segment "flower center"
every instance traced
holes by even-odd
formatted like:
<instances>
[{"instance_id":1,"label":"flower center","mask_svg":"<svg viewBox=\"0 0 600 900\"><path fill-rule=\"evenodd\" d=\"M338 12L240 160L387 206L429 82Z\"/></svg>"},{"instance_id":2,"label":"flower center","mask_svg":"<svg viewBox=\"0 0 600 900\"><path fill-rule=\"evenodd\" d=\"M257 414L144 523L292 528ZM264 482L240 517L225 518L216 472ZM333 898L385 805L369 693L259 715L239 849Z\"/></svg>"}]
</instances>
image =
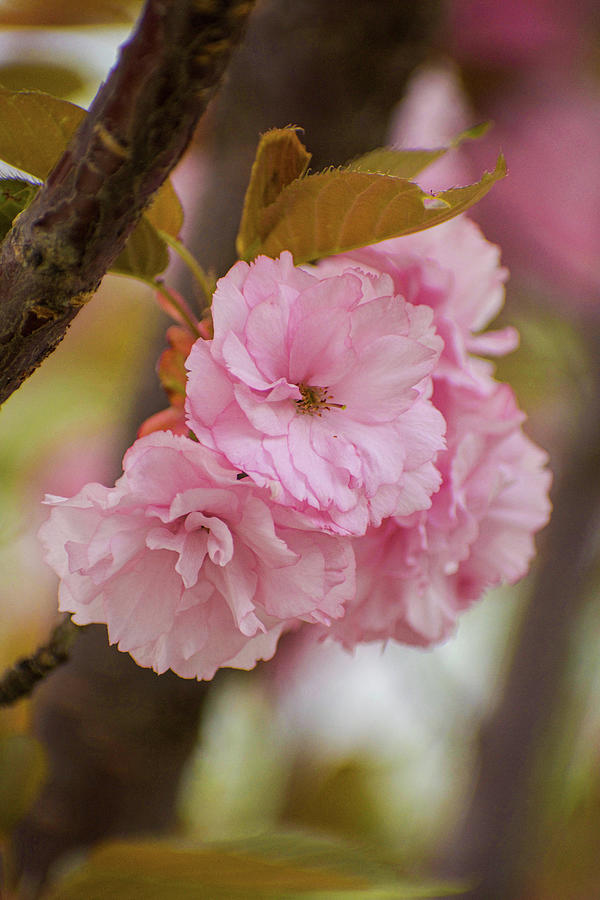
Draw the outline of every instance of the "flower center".
<instances>
[{"instance_id":1,"label":"flower center","mask_svg":"<svg viewBox=\"0 0 600 900\"><path fill-rule=\"evenodd\" d=\"M299 383L298 386L302 398L295 401L298 413L321 416L323 409L328 410L332 408L346 409L346 405L332 402L332 395L328 393L329 387L312 386Z\"/></svg>"}]
</instances>

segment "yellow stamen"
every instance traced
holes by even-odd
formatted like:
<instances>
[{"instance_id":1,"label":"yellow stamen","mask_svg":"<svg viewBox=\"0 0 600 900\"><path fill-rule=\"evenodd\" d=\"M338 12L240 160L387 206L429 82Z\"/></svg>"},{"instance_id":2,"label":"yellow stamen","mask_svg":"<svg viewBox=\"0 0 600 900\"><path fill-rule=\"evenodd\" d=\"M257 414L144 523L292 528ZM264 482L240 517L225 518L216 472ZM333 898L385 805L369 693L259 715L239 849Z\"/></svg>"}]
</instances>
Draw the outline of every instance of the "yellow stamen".
<instances>
[{"instance_id":1,"label":"yellow stamen","mask_svg":"<svg viewBox=\"0 0 600 900\"><path fill-rule=\"evenodd\" d=\"M316 415L321 416L323 409L328 410L332 408L346 409L346 405L332 402L332 395L328 393L328 387L312 386L299 383L298 385L301 395L301 399L295 401L297 407L297 411L302 414Z\"/></svg>"}]
</instances>

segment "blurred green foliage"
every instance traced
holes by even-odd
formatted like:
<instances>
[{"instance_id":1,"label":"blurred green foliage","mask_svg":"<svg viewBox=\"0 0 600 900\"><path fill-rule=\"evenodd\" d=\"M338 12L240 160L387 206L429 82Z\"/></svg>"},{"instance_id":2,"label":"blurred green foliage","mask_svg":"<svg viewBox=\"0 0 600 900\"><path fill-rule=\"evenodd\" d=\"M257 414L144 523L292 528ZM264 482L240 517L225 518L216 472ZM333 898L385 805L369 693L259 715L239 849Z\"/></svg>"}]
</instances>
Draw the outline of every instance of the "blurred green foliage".
<instances>
[{"instance_id":1,"label":"blurred green foliage","mask_svg":"<svg viewBox=\"0 0 600 900\"><path fill-rule=\"evenodd\" d=\"M196 900L320 900L404 900L455 896L463 891L463 887L421 880L407 881L400 878L392 865L384 863L355 847L299 834L272 834L261 838L195 847L164 842L113 843L95 850L88 861L61 880L47 896L47 900L134 900L142 897L146 900Z\"/></svg>"},{"instance_id":2,"label":"blurred green foliage","mask_svg":"<svg viewBox=\"0 0 600 900\"><path fill-rule=\"evenodd\" d=\"M141 0L87 0L83 3L76 0L53 0L52 4L44 0L0 0L0 26L9 27L31 26L40 28L123 23L129 23L135 18L141 5Z\"/></svg>"},{"instance_id":3,"label":"blurred green foliage","mask_svg":"<svg viewBox=\"0 0 600 900\"><path fill-rule=\"evenodd\" d=\"M27 812L37 796L46 774L47 766L44 748L38 740L26 734L9 733L0 737L0 837L7 838L11 831Z\"/></svg>"},{"instance_id":4,"label":"blurred green foliage","mask_svg":"<svg viewBox=\"0 0 600 900\"><path fill-rule=\"evenodd\" d=\"M59 98L67 98L83 90L86 82L82 75L77 69L58 62L22 61L14 60L0 65L0 86L12 91L43 91Z\"/></svg>"}]
</instances>

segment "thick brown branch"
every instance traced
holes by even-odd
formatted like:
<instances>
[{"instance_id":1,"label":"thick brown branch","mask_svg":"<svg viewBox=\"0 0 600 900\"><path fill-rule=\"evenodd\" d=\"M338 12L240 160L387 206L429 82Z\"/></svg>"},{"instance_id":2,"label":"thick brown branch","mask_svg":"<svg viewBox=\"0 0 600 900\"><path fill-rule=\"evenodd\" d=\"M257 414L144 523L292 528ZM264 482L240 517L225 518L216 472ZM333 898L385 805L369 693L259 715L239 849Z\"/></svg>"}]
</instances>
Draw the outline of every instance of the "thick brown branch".
<instances>
[{"instance_id":1,"label":"thick brown branch","mask_svg":"<svg viewBox=\"0 0 600 900\"><path fill-rule=\"evenodd\" d=\"M151 197L180 159L241 35L254 0L147 0L134 34L122 49L119 61L94 100L89 113L31 206L21 215L0 249L0 402L4 401L58 344L79 308L87 301L120 251Z\"/></svg>"}]
</instances>

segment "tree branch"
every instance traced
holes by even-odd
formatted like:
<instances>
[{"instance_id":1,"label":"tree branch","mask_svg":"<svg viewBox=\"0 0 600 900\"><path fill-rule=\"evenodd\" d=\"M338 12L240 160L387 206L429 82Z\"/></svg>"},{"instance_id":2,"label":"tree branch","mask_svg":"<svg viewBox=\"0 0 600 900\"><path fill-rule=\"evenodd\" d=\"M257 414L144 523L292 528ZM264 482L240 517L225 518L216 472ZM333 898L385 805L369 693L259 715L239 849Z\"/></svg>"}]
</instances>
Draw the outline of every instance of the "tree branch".
<instances>
[{"instance_id":1,"label":"tree branch","mask_svg":"<svg viewBox=\"0 0 600 900\"><path fill-rule=\"evenodd\" d=\"M33 202L19 217L0 249L0 403L4 401L59 343L75 315L99 285L100 280L121 250L152 196L168 176L189 143L196 124L217 87L234 48L240 38L255 0L147 0L133 36L122 48L119 61L96 96L89 113Z\"/></svg>"},{"instance_id":2,"label":"tree branch","mask_svg":"<svg viewBox=\"0 0 600 900\"><path fill-rule=\"evenodd\" d=\"M20 660L0 677L0 707L8 706L29 695L37 684L51 672L68 660L71 646L79 629L71 620L70 616L66 616L54 629L48 643L38 648L32 656Z\"/></svg>"}]
</instances>

